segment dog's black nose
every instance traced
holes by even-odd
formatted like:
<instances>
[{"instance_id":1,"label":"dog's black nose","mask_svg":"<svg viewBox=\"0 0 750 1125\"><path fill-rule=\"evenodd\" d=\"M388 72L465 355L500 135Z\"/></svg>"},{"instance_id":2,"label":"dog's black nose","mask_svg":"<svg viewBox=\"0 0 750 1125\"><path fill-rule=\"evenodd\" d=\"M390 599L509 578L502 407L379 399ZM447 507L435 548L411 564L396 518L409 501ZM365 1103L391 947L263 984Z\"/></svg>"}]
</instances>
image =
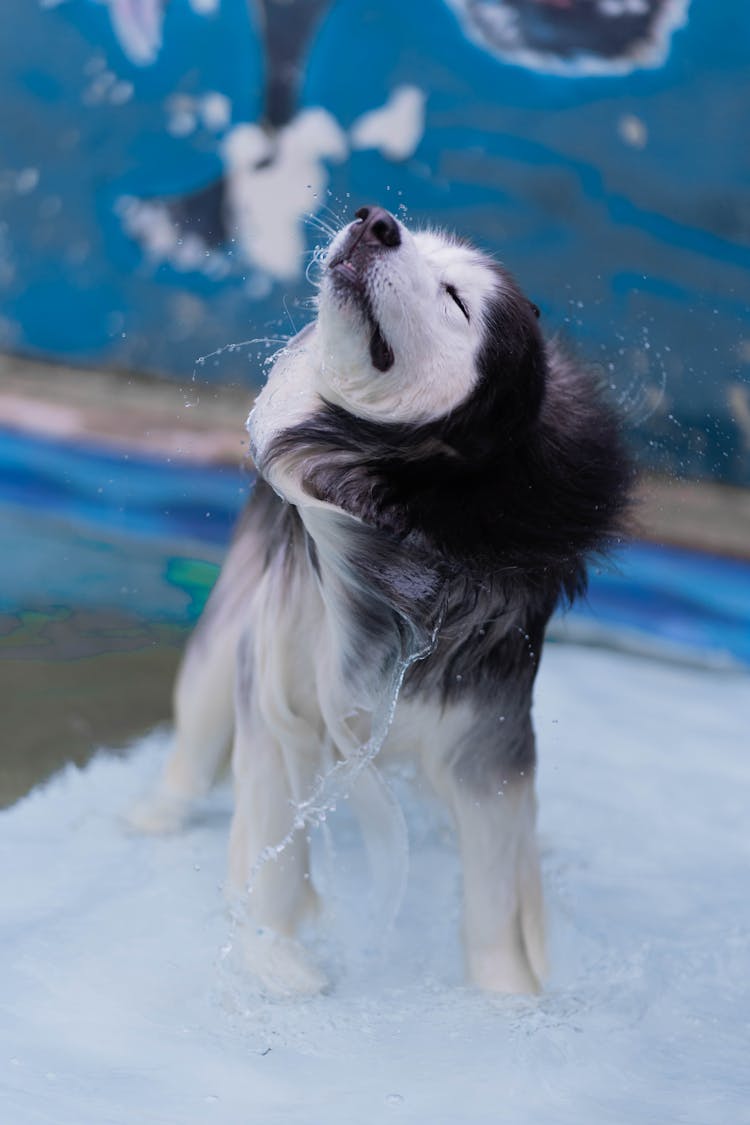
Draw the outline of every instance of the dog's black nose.
<instances>
[{"instance_id":1,"label":"dog's black nose","mask_svg":"<svg viewBox=\"0 0 750 1125\"><path fill-rule=\"evenodd\" d=\"M356 213L356 218L362 221L365 226L361 236L369 241L376 242L387 247L398 247L401 242L399 227L395 218L383 208L375 206L361 207Z\"/></svg>"}]
</instances>

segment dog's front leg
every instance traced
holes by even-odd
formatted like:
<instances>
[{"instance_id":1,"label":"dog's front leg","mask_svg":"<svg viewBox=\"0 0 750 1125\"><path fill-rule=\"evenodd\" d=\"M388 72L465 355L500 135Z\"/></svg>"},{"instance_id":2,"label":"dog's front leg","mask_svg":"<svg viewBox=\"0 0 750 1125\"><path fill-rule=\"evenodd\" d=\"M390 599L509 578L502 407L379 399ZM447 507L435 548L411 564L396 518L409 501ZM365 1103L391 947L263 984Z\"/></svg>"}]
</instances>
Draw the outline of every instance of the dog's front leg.
<instances>
[{"instance_id":1,"label":"dog's front leg","mask_svg":"<svg viewBox=\"0 0 750 1125\"><path fill-rule=\"evenodd\" d=\"M316 910L317 897L310 881L308 841L305 826L296 827L297 804L312 785L317 758L312 737L305 750L285 750L253 705L238 707L233 758L235 809L230 836L228 894L237 920L244 961L268 992L279 995L319 993L328 983L295 937L300 922Z\"/></svg>"}]
</instances>

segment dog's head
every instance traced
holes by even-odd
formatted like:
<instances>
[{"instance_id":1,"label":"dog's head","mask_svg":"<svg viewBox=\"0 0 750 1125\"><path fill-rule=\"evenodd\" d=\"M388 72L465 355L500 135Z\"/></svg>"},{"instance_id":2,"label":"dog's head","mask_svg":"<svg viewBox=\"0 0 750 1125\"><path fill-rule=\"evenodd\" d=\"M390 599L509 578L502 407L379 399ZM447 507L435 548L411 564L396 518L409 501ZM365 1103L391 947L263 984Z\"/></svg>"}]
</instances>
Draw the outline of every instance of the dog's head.
<instances>
[{"instance_id":1,"label":"dog's head","mask_svg":"<svg viewBox=\"0 0 750 1125\"><path fill-rule=\"evenodd\" d=\"M510 276L494 261L466 243L441 232L421 231L413 234L390 213L378 207L362 207L353 221L334 238L325 257L317 325L323 396L355 414L378 422L419 424L447 418L479 396L484 414L492 415L495 431L522 427L537 415L543 390L544 352L536 321L538 310L524 297Z\"/></svg>"},{"instance_id":2,"label":"dog's head","mask_svg":"<svg viewBox=\"0 0 750 1125\"><path fill-rule=\"evenodd\" d=\"M413 438L430 438L463 462L480 465L526 432L539 415L547 369L545 347L537 324L538 310L521 292L511 276L491 258L454 236L428 229L413 234L389 212L377 207L362 207L353 221L338 233L329 246L323 264L316 322L303 331L278 357L266 387L258 398L249 430L256 462L263 463L265 447L272 437L307 420L325 404L345 412L349 419L389 429L402 446Z\"/></svg>"},{"instance_id":3,"label":"dog's head","mask_svg":"<svg viewBox=\"0 0 750 1125\"><path fill-rule=\"evenodd\" d=\"M594 376L541 338L537 310L502 266L467 243L438 231L409 232L401 222L381 208L367 207L333 239L323 264L317 319L280 353L250 419L251 446L259 469L282 495L297 505L322 502L403 538L413 531L454 557L494 560L491 565L556 576L572 590L580 577L580 552L595 548L616 525L627 501L630 471L617 417L603 401Z\"/></svg>"}]
</instances>

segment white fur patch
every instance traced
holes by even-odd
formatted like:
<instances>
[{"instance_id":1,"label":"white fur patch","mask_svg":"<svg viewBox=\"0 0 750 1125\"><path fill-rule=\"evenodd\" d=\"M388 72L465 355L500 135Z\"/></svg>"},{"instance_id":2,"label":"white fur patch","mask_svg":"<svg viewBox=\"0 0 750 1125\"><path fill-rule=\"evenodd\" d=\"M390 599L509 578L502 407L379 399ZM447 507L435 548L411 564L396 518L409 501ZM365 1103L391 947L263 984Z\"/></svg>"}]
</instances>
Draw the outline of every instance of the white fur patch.
<instances>
[{"instance_id":1,"label":"white fur patch","mask_svg":"<svg viewBox=\"0 0 750 1125\"><path fill-rule=\"evenodd\" d=\"M496 294L502 281L485 256L434 231L424 231L412 236L400 223L401 244L373 256L365 278L367 296L381 331L393 351L394 363L386 373L375 369L369 350L372 327L358 305L336 292L328 275L323 275L316 328L300 335L279 355L249 421L253 453L261 459L271 437L281 429L295 425L319 409L321 396L356 415L379 421L425 422L449 413L470 395L478 379L476 356L483 339L486 305ZM328 252L329 262L346 239L348 227L333 240ZM469 315L468 319L448 292L449 285L456 291Z\"/></svg>"},{"instance_id":2,"label":"white fur patch","mask_svg":"<svg viewBox=\"0 0 750 1125\"><path fill-rule=\"evenodd\" d=\"M310 418L321 406L319 373L321 365L318 335L315 326L308 326L288 343L278 355L272 367L267 381L257 398L247 421L247 428L250 440L250 451L257 466L262 466L271 440L281 432Z\"/></svg>"}]
</instances>

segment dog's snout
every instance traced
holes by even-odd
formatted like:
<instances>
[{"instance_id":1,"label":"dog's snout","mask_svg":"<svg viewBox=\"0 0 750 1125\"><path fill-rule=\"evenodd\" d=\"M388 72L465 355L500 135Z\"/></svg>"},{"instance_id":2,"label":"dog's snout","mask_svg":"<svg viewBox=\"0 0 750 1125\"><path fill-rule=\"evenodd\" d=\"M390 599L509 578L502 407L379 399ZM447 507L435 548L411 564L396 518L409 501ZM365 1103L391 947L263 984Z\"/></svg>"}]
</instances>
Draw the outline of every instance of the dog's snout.
<instances>
[{"instance_id":1,"label":"dog's snout","mask_svg":"<svg viewBox=\"0 0 750 1125\"><path fill-rule=\"evenodd\" d=\"M364 224L361 237L386 247L396 247L400 245L401 239L398 223L394 217L383 208L375 206L361 207L356 213L356 217Z\"/></svg>"}]
</instances>

